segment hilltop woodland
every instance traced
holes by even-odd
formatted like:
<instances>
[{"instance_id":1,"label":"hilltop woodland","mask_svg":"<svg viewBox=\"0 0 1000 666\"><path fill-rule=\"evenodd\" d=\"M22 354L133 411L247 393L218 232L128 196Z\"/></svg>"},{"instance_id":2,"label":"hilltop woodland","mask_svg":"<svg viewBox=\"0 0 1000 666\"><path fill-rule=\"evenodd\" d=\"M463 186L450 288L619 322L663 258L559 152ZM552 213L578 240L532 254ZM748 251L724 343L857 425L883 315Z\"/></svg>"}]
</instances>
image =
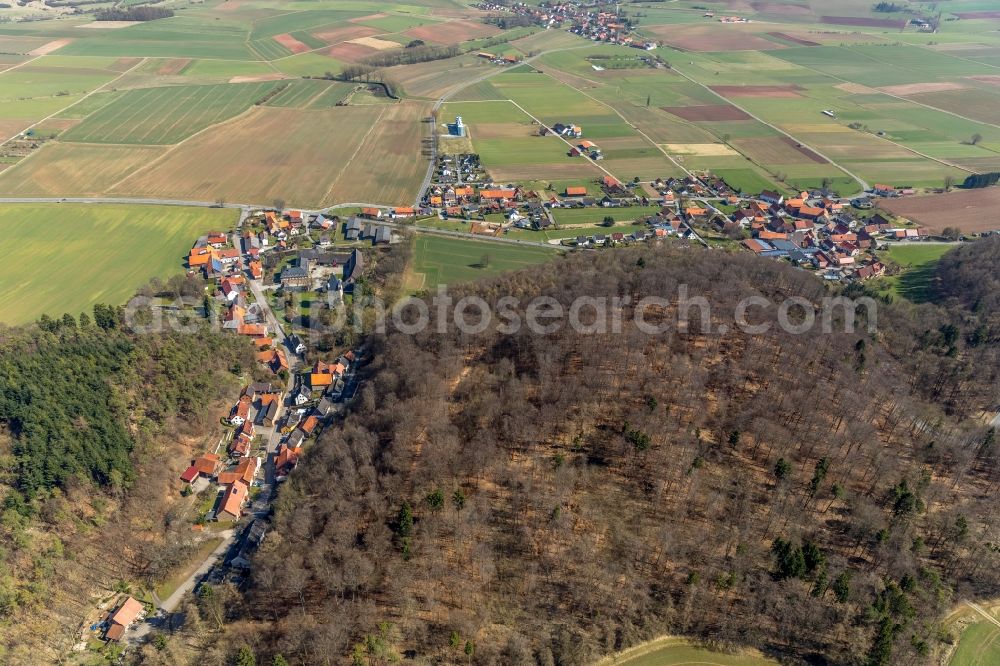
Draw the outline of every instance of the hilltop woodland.
<instances>
[{"instance_id":1,"label":"hilltop woodland","mask_svg":"<svg viewBox=\"0 0 1000 666\"><path fill-rule=\"evenodd\" d=\"M244 339L204 329L193 335L176 333L134 335L123 330L123 309L97 304L91 313L41 319L34 325L18 329L0 329L0 650L2 664L52 663L74 643L76 630L99 596L126 589L132 580L149 586L191 555L194 533L175 513L177 470L218 415L219 399L231 397L238 388L238 375L252 367L253 356ZM151 292L201 294L204 284L201 280L178 277L166 285L152 284Z\"/></svg>"},{"instance_id":2,"label":"hilltop woodland","mask_svg":"<svg viewBox=\"0 0 1000 666\"><path fill-rule=\"evenodd\" d=\"M957 302L944 306L879 303L877 332L833 333L704 334L696 310L690 330L650 336L637 330L626 306L622 332L501 335L496 332L370 336L368 377L344 423L325 432L281 489L268 538L257 553L248 589L210 588L185 608L186 623L160 650L144 649L139 663L261 663L383 665L408 655L417 663L530 665L579 664L662 633L691 635L718 645L754 645L792 662L881 665L926 663L949 640L937 620L961 598L995 597L1000 590L997 439L978 414L996 395L1000 329L975 334L988 315ZM816 304L831 291L812 276L776 262L716 251L639 249L581 255L456 290L485 298L550 296L567 305L577 296L675 296L680 282L710 301L715 325L733 320L734 305L744 296L761 295L775 303L794 295ZM975 245L960 266L944 261L942 272L993 270L979 252L996 252L996 245ZM646 321L674 321L673 306L651 312ZM773 321L775 307L756 314Z\"/></svg>"}]
</instances>

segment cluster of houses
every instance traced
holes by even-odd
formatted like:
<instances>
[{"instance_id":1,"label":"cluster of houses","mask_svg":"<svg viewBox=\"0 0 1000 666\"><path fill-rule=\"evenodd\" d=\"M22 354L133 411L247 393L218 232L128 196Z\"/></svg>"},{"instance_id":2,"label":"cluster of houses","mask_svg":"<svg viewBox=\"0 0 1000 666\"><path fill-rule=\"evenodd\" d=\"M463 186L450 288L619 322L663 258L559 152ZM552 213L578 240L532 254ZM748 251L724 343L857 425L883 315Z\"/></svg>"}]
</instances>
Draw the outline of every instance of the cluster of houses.
<instances>
[{"instance_id":1,"label":"cluster of houses","mask_svg":"<svg viewBox=\"0 0 1000 666\"><path fill-rule=\"evenodd\" d=\"M385 208L363 207L358 214L342 222L339 218L293 210L285 211L263 210L249 215L239 235L213 231L199 238L190 251L188 262L190 272L200 271L216 285L215 298L222 307L222 329L251 338L257 349L257 360L276 374L290 370L287 355L269 335L263 307L247 298L250 280L261 280L264 275L264 252L287 250L289 238L315 230L319 234L314 247L299 251L293 263L282 270L279 278L282 289L290 291L314 290L342 295L351 292L365 265L361 251L337 252L331 247L336 225L343 224L344 238L350 241L370 240L375 246L391 243L391 229L384 222L414 217L418 211L412 207Z\"/></svg>"},{"instance_id":2,"label":"cluster of houses","mask_svg":"<svg viewBox=\"0 0 1000 666\"><path fill-rule=\"evenodd\" d=\"M542 127L540 132L543 136L549 131L559 136L567 138L581 138L583 135L583 129L578 125L571 123L566 124L560 123L556 123L550 128Z\"/></svg>"},{"instance_id":3,"label":"cluster of houses","mask_svg":"<svg viewBox=\"0 0 1000 666\"><path fill-rule=\"evenodd\" d=\"M592 40L649 50L656 49L656 43L643 40L634 34L631 20L616 12L605 11L597 5L585 5L579 2L553 1L545 0L536 6L520 2L508 4L486 0L473 6L487 11L511 13L528 18L537 25L550 29L566 27L569 31Z\"/></svg>"},{"instance_id":4,"label":"cluster of houses","mask_svg":"<svg viewBox=\"0 0 1000 666\"><path fill-rule=\"evenodd\" d=\"M482 165L478 154L462 154L439 154L436 159L435 169L432 175L434 184L445 185L481 182L489 179Z\"/></svg>"},{"instance_id":5,"label":"cluster of houses","mask_svg":"<svg viewBox=\"0 0 1000 666\"><path fill-rule=\"evenodd\" d=\"M798 196L787 199L778 192L764 191L756 198L743 205L726 218L716 217L711 223L724 233L739 228L749 231L751 238L741 241L744 247L760 256L786 258L799 266L824 271L823 277L830 280L853 279L863 280L884 274L885 267L874 254L882 240L918 240L929 236L926 229L900 227L879 212L863 220L852 214L850 206L817 193L801 192Z\"/></svg>"},{"instance_id":6,"label":"cluster of houses","mask_svg":"<svg viewBox=\"0 0 1000 666\"><path fill-rule=\"evenodd\" d=\"M510 65L519 63L521 60L520 56L516 55L499 55L484 51L480 51L476 55L480 58L487 60L493 64L502 65Z\"/></svg>"},{"instance_id":7,"label":"cluster of houses","mask_svg":"<svg viewBox=\"0 0 1000 666\"><path fill-rule=\"evenodd\" d=\"M571 148L568 154L572 157L581 156L586 156L595 161L603 159L603 153L596 143L589 140L581 140Z\"/></svg>"}]
</instances>

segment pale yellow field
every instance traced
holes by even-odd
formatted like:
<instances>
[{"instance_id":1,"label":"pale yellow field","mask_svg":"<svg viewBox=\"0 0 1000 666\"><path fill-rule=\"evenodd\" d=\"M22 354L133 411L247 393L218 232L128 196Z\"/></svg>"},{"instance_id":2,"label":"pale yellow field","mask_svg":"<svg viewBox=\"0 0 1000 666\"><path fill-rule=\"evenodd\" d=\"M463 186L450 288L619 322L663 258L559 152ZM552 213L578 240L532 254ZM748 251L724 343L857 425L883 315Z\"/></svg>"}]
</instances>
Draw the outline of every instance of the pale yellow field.
<instances>
[{"instance_id":1,"label":"pale yellow field","mask_svg":"<svg viewBox=\"0 0 1000 666\"><path fill-rule=\"evenodd\" d=\"M362 37L350 40L347 42L370 47L379 50L387 50L400 48L400 44L392 41L378 39L374 37Z\"/></svg>"},{"instance_id":2,"label":"pale yellow field","mask_svg":"<svg viewBox=\"0 0 1000 666\"><path fill-rule=\"evenodd\" d=\"M700 143L696 144L662 144L662 147L671 153L695 156L726 156L737 155L738 153L725 144L709 143Z\"/></svg>"}]
</instances>

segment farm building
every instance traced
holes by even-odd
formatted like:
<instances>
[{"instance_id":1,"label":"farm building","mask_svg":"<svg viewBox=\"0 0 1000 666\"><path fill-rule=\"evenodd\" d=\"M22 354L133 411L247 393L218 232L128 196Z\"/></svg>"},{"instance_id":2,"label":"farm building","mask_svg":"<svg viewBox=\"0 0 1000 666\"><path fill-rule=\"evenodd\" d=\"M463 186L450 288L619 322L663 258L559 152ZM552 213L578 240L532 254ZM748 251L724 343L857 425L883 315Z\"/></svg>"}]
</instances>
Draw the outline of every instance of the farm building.
<instances>
[{"instance_id":1,"label":"farm building","mask_svg":"<svg viewBox=\"0 0 1000 666\"><path fill-rule=\"evenodd\" d=\"M454 123L449 123L447 126L449 135L457 137L466 137L466 127L461 116L456 116Z\"/></svg>"}]
</instances>

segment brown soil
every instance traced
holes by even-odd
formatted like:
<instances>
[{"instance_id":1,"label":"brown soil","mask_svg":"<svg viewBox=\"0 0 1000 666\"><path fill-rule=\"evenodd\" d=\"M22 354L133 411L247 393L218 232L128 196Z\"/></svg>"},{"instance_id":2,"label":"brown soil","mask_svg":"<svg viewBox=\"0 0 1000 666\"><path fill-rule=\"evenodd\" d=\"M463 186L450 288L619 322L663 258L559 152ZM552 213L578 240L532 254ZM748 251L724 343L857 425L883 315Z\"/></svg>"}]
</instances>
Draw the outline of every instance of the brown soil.
<instances>
[{"instance_id":1,"label":"brown soil","mask_svg":"<svg viewBox=\"0 0 1000 666\"><path fill-rule=\"evenodd\" d=\"M179 75L191 62L191 58L175 58L167 60L161 64L156 73L159 75Z\"/></svg>"},{"instance_id":2,"label":"brown soil","mask_svg":"<svg viewBox=\"0 0 1000 666\"><path fill-rule=\"evenodd\" d=\"M912 220L934 231L940 231L947 227L956 227L965 233L975 233L1000 229L1000 222L994 213L1000 208L1000 187L995 186L987 188L954 191L950 193L925 196L890 199L878 202L879 207Z\"/></svg>"},{"instance_id":3,"label":"brown soil","mask_svg":"<svg viewBox=\"0 0 1000 666\"><path fill-rule=\"evenodd\" d=\"M768 35L776 38L794 43L803 46L820 46L820 44L816 42L801 38L781 32L769 32Z\"/></svg>"},{"instance_id":4,"label":"brown soil","mask_svg":"<svg viewBox=\"0 0 1000 666\"><path fill-rule=\"evenodd\" d=\"M349 25L312 33L314 37L330 44L333 44L358 38L380 34L380 31L372 27L359 25Z\"/></svg>"},{"instance_id":5,"label":"brown soil","mask_svg":"<svg viewBox=\"0 0 1000 666\"><path fill-rule=\"evenodd\" d=\"M290 35L291 34L287 34L276 35L273 39L280 44L291 51L294 54L306 52L312 50L309 46Z\"/></svg>"},{"instance_id":6,"label":"brown soil","mask_svg":"<svg viewBox=\"0 0 1000 666\"><path fill-rule=\"evenodd\" d=\"M954 82L934 82L894 85L878 88L882 91L894 95L898 95L902 96L923 93L940 92L965 89L967 86Z\"/></svg>"},{"instance_id":7,"label":"brown soil","mask_svg":"<svg viewBox=\"0 0 1000 666\"><path fill-rule=\"evenodd\" d=\"M357 62L365 57L377 52L377 50L370 47L355 43L346 43L346 42L329 47L321 53L335 59L347 62Z\"/></svg>"},{"instance_id":8,"label":"brown soil","mask_svg":"<svg viewBox=\"0 0 1000 666\"><path fill-rule=\"evenodd\" d=\"M449 22L426 25L407 30L403 34L413 38L429 42L448 44L456 44L467 40L490 36L498 33L499 29L493 26L472 21L453 21Z\"/></svg>"}]
</instances>

